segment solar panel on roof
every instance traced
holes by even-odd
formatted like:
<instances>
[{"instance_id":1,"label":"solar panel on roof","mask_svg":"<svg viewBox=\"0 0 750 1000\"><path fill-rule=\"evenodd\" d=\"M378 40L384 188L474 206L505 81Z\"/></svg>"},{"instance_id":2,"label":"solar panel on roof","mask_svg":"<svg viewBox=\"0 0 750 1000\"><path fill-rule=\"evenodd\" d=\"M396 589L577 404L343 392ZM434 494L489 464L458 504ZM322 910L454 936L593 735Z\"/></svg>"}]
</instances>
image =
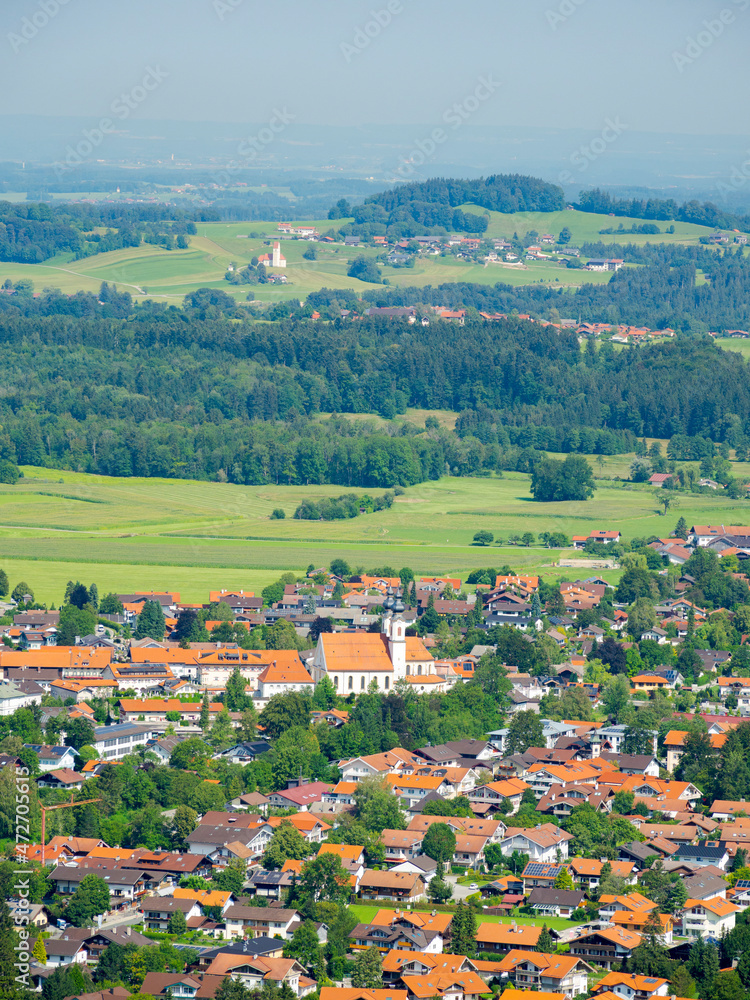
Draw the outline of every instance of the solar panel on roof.
<instances>
[{"instance_id":1,"label":"solar panel on roof","mask_svg":"<svg viewBox=\"0 0 750 1000\"><path fill-rule=\"evenodd\" d=\"M738 880L735 884L735 888L744 889L750 889L750 880Z\"/></svg>"}]
</instances>

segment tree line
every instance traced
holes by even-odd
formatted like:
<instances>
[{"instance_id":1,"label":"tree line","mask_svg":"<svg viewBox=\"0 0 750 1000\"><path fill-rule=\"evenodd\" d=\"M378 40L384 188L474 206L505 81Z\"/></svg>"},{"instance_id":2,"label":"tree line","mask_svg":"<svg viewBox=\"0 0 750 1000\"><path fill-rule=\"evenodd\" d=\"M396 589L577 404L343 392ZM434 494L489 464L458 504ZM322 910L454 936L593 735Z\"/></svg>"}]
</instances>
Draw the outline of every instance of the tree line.
<instances>
[{"instance_id":1,"label":"tree line","mask_svg":"<svg viewBox=\"0 0 750 1000\"><path fill-rule=\"evenodd\" d=\"M680 205L673 199L649 198L618 198L600 189L582 192L575 207L581 211L607 215L622 216L651 220L680 221L723 229L736 229L750 233L750 216L726 212L709 202L702 203L696 200L691 200Z\"/></svg>"},{"instance_id":2,"label":"tree line","mask_svg":"<svg viewBox=\"0 0 750 1000\"><path fill-rule=\"evenodd\" d=\"M104 285L99 296L44 293L36 299L22 290L0 297L0 336L5 362L0 377L0 461L107 474L215 479L247 484L328 483L367 488L405 486L446 475L488 475L508 468L530 473L546 451L616 454L632 450L641 437L675 438L675 455L679 442L701 438L747 450L750 445L750 367L738 354L721 350L711 339L681 335L671 341L618 352L607 343L581 351L575 332L513 318L491 324L472 314L463 327L437 321L427 327L365 316L358 323L355 341L348 322L315 323L302 315L258 323L218 289L188 295L183 309L150 303L134 305L129 296ZM376 413L390 421L410 407L459 411L455 433L428 417L425 423L350 421L343 413Z\"/></svg>"},{"instance_id":3,"label":"tree line","mask_svg":"<svg viewBox=\"0 0 750 1000\"><path fill-rule=\"evenodd\" d=\"M214 221L205 216L219 217L215 211L190 213L167 205L156 206L146 205L14 203L0 201L0 260L24 263L39 263L59 253L72 253L76 259L130 246L137 247L143 242L161 245L167 249L188 247L188 235L196 233L195 221ZM97 228L107 228L104 234L96 232Z\"/></svg>"}]
</instances>

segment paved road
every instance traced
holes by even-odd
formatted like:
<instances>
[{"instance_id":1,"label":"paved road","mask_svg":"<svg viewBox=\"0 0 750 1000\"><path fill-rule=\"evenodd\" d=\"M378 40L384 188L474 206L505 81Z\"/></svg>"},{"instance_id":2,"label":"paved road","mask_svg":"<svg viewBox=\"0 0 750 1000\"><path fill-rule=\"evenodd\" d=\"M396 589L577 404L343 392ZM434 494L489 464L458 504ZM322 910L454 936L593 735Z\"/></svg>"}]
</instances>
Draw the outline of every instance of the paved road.
<instances>
[{"instance_id":1,"label":"paved road","mask_svg":"<svg viewBox=\"0 0 750 1000\"><path fill-rule=\"evenodd\" d=\"M464 900L469 896L473 894L478 890L474 889L470 889L467 885L458 885L458 875L447 875L445 879L453 888L453 901Z\"/></svg>"}]
</instances>

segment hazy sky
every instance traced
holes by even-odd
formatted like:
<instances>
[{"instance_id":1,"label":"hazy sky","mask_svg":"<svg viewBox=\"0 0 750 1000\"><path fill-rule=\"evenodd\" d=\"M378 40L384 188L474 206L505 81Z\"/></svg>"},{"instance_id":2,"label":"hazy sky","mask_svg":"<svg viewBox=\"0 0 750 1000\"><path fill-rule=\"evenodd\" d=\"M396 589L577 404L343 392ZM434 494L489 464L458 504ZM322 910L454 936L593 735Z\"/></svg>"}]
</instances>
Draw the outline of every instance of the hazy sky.
<instances>
[{"instance_id":1,"label":"hazy sky","mask_svg":"<svg viewBox=\"0 0 750 1000\"><path fill-rule=\"evenodd\" d=\"M427 123L439 121L456 102L471 108L472 124L597 129L618 116L632 131L750 134L748 38L750 34L750 0L463 0L265 0L3 0L0 12L1 39L0 80L3 113L102 117L123 96L130 101L132 118L262 122L284 107L303 124ZM473 98L483 77L486 89Z\"/></svg>"}]
</instances>

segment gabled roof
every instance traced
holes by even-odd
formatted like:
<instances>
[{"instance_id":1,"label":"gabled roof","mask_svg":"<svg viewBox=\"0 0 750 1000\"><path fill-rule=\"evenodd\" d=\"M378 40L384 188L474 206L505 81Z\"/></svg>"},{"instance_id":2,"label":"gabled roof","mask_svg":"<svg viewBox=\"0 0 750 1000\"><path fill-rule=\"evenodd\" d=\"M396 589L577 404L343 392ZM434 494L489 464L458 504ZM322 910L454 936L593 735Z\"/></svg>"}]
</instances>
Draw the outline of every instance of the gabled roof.
<instances>
[{"instance_id":1,"label":"gabled roof","mask_svg":"<svg viewBox=\"0 0 750 1000\"><path fill-rule=\"evenodd\" d=\"M639 946L642 940L642 936L638 933L621 927L612 926L590 931L581 935L577 938L573 939L572 944L593 937L600 937L609 942L617 945L625 949L631 950Z\"/></svg>"},{"instance_id":2,"label":"gabled roof","mask_svg":"<svg viewBox=\"0 0 750 1000\"><path fill-rule=\"evenodd\" d=\"M611 972L598 982L595 990L595 994L615 986L622 985L631 987L634 991L644 992L650 995L670 982L666 979L619 972Z\"/></svg>"},{"instance_id":3,"label":"gabled roof","mask_svg":"<svg viewBox=\"0 0 750 1000\"><path fill-rule=\"evenodd\" d=\"M684 910L689 910L701 907L705 909L719 917L728 916L729 914L738 912L741 908L730 902L719 897L708 900L705 899L699 900L689 898L684 905Z\"/></svg>"},{"instance_id":4,"label":"gabled roof","mask_svg":"<svg viewBox=\"0 0 750 1000\"><path fill-rule=\"evenodd\" d=\"M542 930L541 926L518 925L514 923L504 924L483 922L478 927L476 939L479 944L506 944L512 947L534 947L537 943Z\"/></svg>"},{"instance_id":5,"label":"gabled roof","mask_svg":"<svg viewBox=\"0 0 750 1000\"><path fill-rule=\"evenodd\" d=\"M506 954L499 963L499 969L503 972L512 972L518 965L528 963L540 970L547 979L563 979L579 965L590 968L583 960L576 956L551 954L514 949ZM538 994L534 994L535 1000Z\"/></svg>"},{"instance_id":6,"label":"gabled roof","mask_svg":"<svg viewBox=\"0 0 750 1000\"><path fill-rule=\"evenodd\" d=\"M273 683L282 684L313 684L313 680L306 668L300 662L296 664L282 664L274 663L266 667L261 673L258 678L260 682L269 684Z\"/></svg>"}]
</instances>

